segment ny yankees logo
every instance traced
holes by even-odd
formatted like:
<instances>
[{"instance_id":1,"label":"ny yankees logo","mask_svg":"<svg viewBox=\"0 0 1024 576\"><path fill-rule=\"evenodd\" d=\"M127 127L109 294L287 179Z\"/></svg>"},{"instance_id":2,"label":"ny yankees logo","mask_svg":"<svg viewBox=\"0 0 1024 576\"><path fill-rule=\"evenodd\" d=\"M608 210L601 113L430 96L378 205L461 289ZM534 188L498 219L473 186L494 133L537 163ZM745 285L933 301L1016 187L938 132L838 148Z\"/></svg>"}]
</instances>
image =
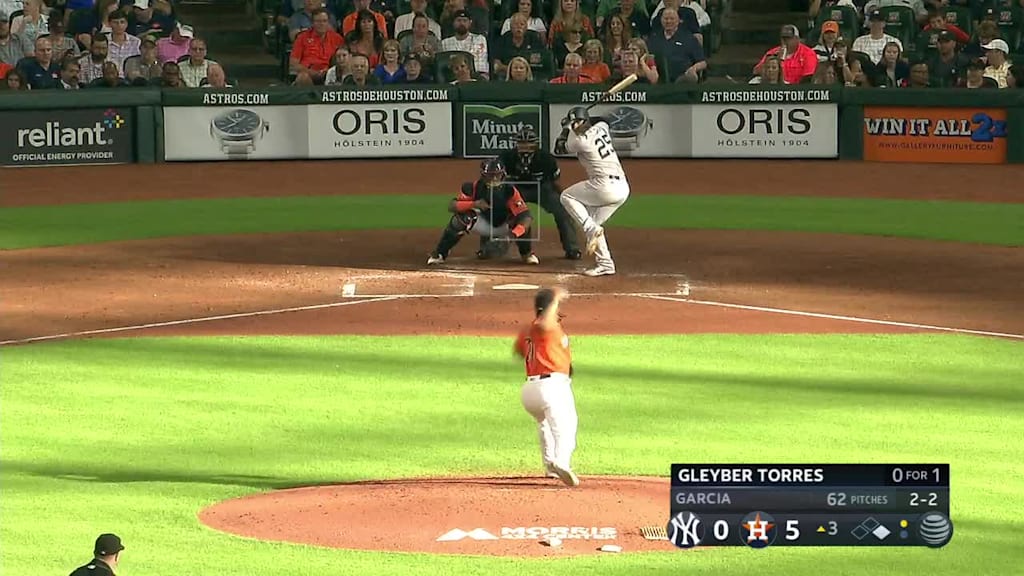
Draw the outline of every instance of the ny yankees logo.
<instances>
[{"instance_id":1,"label":"ny yankees logo","mask_svg":"<svg viewBox=\"0 0 1024 576\"><path fill-rule=\"evenodd\" d=\"M676 546L680 548L691 548L699 545L704 540L705 529L699 517L693 513L688 511L678 513L669 520L668 531L669 540Z\"/></svg>"},{"instance_id":2,"label":"ny yankees logo","mask_svg":"<svg viewBox=\"0 0 1024 576\"><path fill-rule=\"evenodd\" d=\"M746 544L753 548L764 548L770 546L774 541L776 534L776 525L773 517L766 513L758 511L749 514L745 516L741 525L741 536Z\"/></svg>"}]
</instances>

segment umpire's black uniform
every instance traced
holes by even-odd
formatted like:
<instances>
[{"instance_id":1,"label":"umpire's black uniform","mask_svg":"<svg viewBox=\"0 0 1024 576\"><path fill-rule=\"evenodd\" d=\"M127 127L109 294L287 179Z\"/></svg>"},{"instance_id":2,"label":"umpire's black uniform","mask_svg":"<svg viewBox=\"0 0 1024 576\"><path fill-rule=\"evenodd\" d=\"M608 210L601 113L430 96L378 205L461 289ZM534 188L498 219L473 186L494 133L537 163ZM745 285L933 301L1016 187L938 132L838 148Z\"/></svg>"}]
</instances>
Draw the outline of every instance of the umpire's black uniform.
<instances>
[{"instance_id":1,"label":"umpire's black uniform","mask_svg":"<svg viewBox=\"0 0 1024 576\"><path fill-rule=\"evenodd\" d=\"M106 533L99 536L96 541L94 549L94 559L88 563L75 569L69 576L116 576L111 566L101 558L113 558L116 560L118 554L125 549L121 539L115 534Z\"/></svg>"},{"instance_id":2,"label":"umpire's black uniform","mask_svg":"<svg viewBox=\"0 0 1024 576\"><path fill-rule=\"evenodd\" d=\"M516 139L518 143L533 142L536 147L532 152L520 152L516 149L503 151L498 157L507 169L507 180L514 183L525 201L539 204L544 210L553 215L557 226L562 246L567 258L580 260L581 254L577 244L577 234L573 221L560 202L561 188L557 182L560 172L556 159L552 154L539 149L539 140L532 131L528 129L520 132Z\"/></svg>"},{"instance_id":3,"label":"umpire's black uniform","mask_svg":"<svg viewBox=\"0 0 1024 576\"><path fill-rule=\"evenodd\" d=\"M97 559L93 559L91 562L78 568L71 572L69 576L114 576L114 573L110 566L101 560Z\"/></svg>"}]
</instances>

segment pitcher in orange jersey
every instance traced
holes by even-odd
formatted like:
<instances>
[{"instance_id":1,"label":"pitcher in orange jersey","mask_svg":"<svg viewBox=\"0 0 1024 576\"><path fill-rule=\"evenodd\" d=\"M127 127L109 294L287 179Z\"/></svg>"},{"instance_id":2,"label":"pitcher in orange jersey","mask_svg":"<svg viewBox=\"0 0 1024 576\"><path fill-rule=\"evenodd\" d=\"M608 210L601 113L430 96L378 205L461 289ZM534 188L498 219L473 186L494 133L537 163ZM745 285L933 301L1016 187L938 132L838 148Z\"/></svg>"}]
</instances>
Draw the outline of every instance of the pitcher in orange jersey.
<instances>
[{"instance_id":1,"label":"pitcher in orange jersey","mask_svg":"<svg viewBox=\"0 0 1024 576\"><path fill-rule=\"evenodd\" d=\"M569 296L563 288L552 288L537 291L534 301L536 318L520 331L514 346L515 353L524 359L527 378L521 389L521 400L525 409L537 422L542 457L548 477L561 479L568 486L579 486L580 480L571 468L571 458L575 449L578 420L571 384L572 362L569 340L561 325L560 304Z\"/></svg>"}]
</instances>

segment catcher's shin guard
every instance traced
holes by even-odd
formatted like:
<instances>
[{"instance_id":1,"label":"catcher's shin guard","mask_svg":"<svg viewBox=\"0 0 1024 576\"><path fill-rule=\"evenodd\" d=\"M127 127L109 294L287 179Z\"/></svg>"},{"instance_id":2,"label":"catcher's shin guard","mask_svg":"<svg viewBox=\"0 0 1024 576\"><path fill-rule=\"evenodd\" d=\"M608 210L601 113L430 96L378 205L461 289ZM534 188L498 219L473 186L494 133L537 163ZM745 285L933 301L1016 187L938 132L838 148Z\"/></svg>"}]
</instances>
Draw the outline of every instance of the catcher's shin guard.
<instances>
[{"instance_id":1,"label":"catcher's shin guard","mask_svg":"<svg viewBox=\"0 0 1024 576\"><path fill-rule=\"evenodd\" d=\"M457 245L463 235L467 234L475 224L478 216L475 212L453 213L453 215L443 232L439 242L435 251L436 254L446 258L451 250Z\"/></svg>"}]
</instances>

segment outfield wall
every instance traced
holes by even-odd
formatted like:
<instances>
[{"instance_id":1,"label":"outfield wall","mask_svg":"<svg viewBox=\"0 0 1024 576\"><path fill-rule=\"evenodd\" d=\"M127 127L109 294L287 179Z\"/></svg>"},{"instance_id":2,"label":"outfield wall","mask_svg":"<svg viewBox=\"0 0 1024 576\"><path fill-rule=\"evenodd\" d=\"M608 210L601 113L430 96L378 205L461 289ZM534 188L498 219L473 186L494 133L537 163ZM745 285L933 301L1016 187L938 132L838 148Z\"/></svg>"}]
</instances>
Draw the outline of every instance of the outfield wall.
<instances>
[{"instance_id":1,"label":"outfield wall","mask_svg":"<svg viewBox=\"0 0 1024 576\"><path fill-rule=\"evenodd\" d=\"M5 94L0 100L0 164L12 166L288 159L438 157L476 158L494 155L511 146L511 136L525 124L534 127L549 150L558 134L560 118L574 105L596 103L604 87L494 82L462 85L400 86L366 89L344 87L241 89L90 89L82 92L34 91ZM592 113L607 117L619 156L638 158L811 158L898 162L928 162L986 164L1024 163L1024 90L907 89L890 90L808 86L765 87L744 85L719 87L660 85L645 87L632 86L610 102L595 106Z\"/></svg>"}]
</instances>

